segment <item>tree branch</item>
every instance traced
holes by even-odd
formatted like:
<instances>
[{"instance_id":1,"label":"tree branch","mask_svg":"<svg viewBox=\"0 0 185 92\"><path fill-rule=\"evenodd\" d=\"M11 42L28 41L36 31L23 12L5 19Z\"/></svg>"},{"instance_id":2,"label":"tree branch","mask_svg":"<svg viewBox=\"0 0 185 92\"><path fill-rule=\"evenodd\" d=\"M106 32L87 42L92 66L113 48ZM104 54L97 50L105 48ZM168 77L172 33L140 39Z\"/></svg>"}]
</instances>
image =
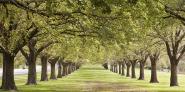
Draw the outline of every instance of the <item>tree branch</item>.
<instances>
[{"instance_id":1,"label":"tree branch","mask_svg":"<svg viewBox=\"0 0 185 92\"><path fill-rule=\"evenodd\" d=\"M29 56L28 55L23 49L22 47L20 50L23 56L24 56L27 60Z\"/></svg>"},{"instance_id":2,"label":"tree branch","mask_svg":"<svg viewBox=\"0 0 185 92\"><path fill-rule=\"evenodd\" d=\"M184 54L185 52L185 45L184 45L182 50L181 50L180 54L177 58L177 63L176 63L177 65Z\"/></svg>"},{"instance_id":3,"label":"tree branch","mask_svg":"<svg viewBox=\"0 0 185 92\"><path fill-rule=\"evenodd\" d=\"M49 42L43 45L37 50L36 55L39 55L40 53L41 52L46 48L55 43L58 43L58 41L53 41Z\"/></svg>"},{"instance_id":4,"label":"tree branch","mask_svg":"<svg viewBox=\"0 0 185 92\"><path fill-rule=\"evenodd\" d=\"M165 6L165 11L171 15L172 16L184 22L185 21L185 17L182 16L177 13L176 10L173 9L167 6Z\"/></svg>"},{"instance_id":5,"label":"tree branch","mask_svg":"<svg viewBox=\"0 0 185 92\"><path fill-rule=\"evenodd\" d=\"M39 32L38 28L34 29L34 30L30 32L29 31L27 35L22 35L22 36L17 42L17 44L14 50L13 51L14 54L18 53L19 51L20 50L27 44L29 40L30 40Z\"/></svg>"},{"instance_id":6,"label":"tree branch","mask_svg":"<svg viewBox=\"0 0 185 92\"><path fill-rule=\"evenodd\" d=\"M165 42L167 53L170 59L172 58L171 50L168 42L166 40Z\"/></svg>"}]
</instances>

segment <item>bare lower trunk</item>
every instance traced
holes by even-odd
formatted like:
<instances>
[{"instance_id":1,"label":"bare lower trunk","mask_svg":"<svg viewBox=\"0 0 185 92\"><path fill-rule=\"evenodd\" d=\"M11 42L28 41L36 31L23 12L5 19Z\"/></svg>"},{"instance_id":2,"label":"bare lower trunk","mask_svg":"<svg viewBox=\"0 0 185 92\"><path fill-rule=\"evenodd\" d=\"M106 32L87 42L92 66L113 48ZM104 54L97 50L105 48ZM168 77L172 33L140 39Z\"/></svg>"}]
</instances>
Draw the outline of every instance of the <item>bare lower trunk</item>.
<instances>
[{"instance_id":1,"label":"bare lower trunk","mask_svg":"<svg viewBox=\"0 0 185 92\"><path fill-rule=\"evenodd\" d=\"M65 72L66 74L64 75L68 75L68 64L66 67L66 71Z\"/></svg>"},{"instance_id":2,"label":"bare lower trunk","mask_svg":"<svg viewBox=\"0 0 185 92\"><path fill-rule=\"evenodd\" d=\"M113 65L112 64L113 72L115 72L115 66Z\"/></svg>"},{"instance_id":3,"label":"bare lower trunk","mask_svg":"<svg viewBox=\"0 0 185 92\"><path fill-rule=\"evenodd\" d=\"M72 67L72 72L76 71L74 69L74 65L72 63L71 69Z\"/></svg>"},{"instance_id":4,"label":"bare lower trunk","mask_svg":"<svg viewBox=\"0 0 185 92\"><path fill-rule=\"evenodd\" d=\"M71 64L69 64L68 67L68 74L71 74L72 70L71 72Z\"/></svg>"},{"instance_id":5,"label":"bare lower trunk","mask_svg":"<svg viewBox=\"0 0 185 92\"><path fill-rule=\"evenodd\" d=\"M157 72L156 65L156 61L151 61L151 76L150 83L159 83L157 77Z\"/></svg>"},{"instance_id":6,"label":"bare lower trunk","mask_svg":"<svg viewBox=\"0 0 185 92\"><path fill-rule=\"evenodd\" d=\"M171 64L171 73L170 82L170 86L178 86L178 82L177 73L177 65L175 64Z\"/></svg>"},{"instance_id":7,"label":"bare lower trunk","mask_svg":"<svg viewBox=\"0 0 185 92\"><path fill-rule=\"evenodd\" d=\"M6 90L17 90L17 88L15 84L14 77L14 56L9 55L11 54L3 53L3 71L2 84L1 89Z\"/></svg>"},{"instance_id":8,"label":"bare lower trunk","mask_svg":"<svg viewBox=\"0 0 185 92\"><path fill-rule=\"evenodd\" d=\"M130 77L130 64L126 64L127 66L127 72L126 77Z\"/></svg>"},{"instance_id":9,"label":"bare lower trunk","mask_svg":"<svg viewBox=\"0 0 185 92\"><path fill-rule=\"evenodd\" d=\"M76 63L74 66L74 71L78 70L76 68Z\"/></svg>"},{"instance_id":10,"label":"bare lower trunk","mask_svg":"<svg viewBox=\"0 0 185 92\"><path fill-rule=\"evenodd\" d=\"M61 62L58 62L58 73L57 78L62 78L62 67Z\"/></svg>"},{"instance_id":11,"label":"bare lower trunk","mask_svg":"<svg viewBox=\"0 0 185 92\"><path fill-rule=\"evenodd\" d=\"M144 63L142 62L140 62L140 73L138 81L139 80L144 80Z\"/></svg>"},{"instance_id":12,"label":"bare lower trunk","mask_svg":"<svg viewBox=\"0 0 185 92\"><path fill-rule=\"evenodd\" d=\"M132 64L131 70L132 70L131 74L132 72L131 78L136 78L135 69L136 62L133 61L131 64Z\"/></svg>"},{"instance_id":13,"label":"bare lower trunk","mask_svg":"<svg viewBox=\"0 0 185 92\"><path fill-rule=\"evenodd\" d=\"M113 67L114 66L110 65L110 71L113 72Z\"/></svg>"},{"instance_id":14,"label":"bare lower trunk","mask_svg":"<svg viewBox=\"0 0 185 92\"><path fill-rule=\"evenodd\" d=\"M121 63L119 63L119 74L123 73L120 71L122 70Z\"/></svg>"},{"instance_id":15,"label":"bare lower trunk","mask_svg":"<svg viewBox=\"0 0 185 92\"><path fill-rule=\"evenodd\" d=\"M64 64L63 67L62 76L66 76L66 66Z\"/></svg>"},{"instance_id":16,"label":"bare lower trunk","mask_svg":"<svg viewBox=\"0 0 185 92\"><path fill-rule=\"evenodd\" d=\"M50 79L56 80L57 78L56 79L55 67L55 63L50 63L51 65L51 72Z\"/></svg>"},{"instance_id":17,"label":"bare lower trunk","mask_svg":"<svg viewBox=\"0 0 185 92\"><path fill-rule=\"evenodd\" d=\"M41 81L48 81L47 67L47 57L45 56L41 56L41 63L42 67L41 74Z\"/></svg>"},{"instance_id":18,"label":"bare lower trunk","mask_svg":"<svg viewBox=\"0 0 185 92\"><path fill-rule=\"evenodd\" d=\"M117 63L115 66L115 73L118 73Z\"/></svg>"},{"instance_id":19,"label":"bare lower trunk","mask_svg":"<svg viewBox=\"0 0 185 92\"><path fill-rule=\"evenodd\" d=\"M125 63L122 63L122 74L124 77L125 73Z\"/></svg>"},{"instance_id":20,"label":"bare lower trunk","mask_svg":"<svg viewBox=\"0 0 185 92\"><path fill-rule=\"evenodd\" d=\"M36 85L37 84L36 79L37 78L36 75L36 59L34 57L30 57L30 58L28 62L28 77L26 85Z\"/></svg>"}]
</instances>

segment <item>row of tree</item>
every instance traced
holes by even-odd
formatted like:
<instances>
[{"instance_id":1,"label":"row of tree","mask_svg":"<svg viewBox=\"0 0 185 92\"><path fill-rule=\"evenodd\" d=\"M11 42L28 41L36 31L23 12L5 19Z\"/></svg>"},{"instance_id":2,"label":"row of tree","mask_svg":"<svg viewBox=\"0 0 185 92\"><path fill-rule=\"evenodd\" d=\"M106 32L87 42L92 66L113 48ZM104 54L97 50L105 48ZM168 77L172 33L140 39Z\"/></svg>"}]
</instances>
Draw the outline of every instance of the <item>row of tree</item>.
<instances>
[{"instance_id":1,"label":"row of tree","mask_svg":"<svg viewBox=\"0 0 185 92\"><path fill-rule=\"evenodd\" d=\"M79 61L95 63L101 63L107 60L123 60L128 62L127 64L134 67L136 62L140 63L141 74L140 79L144 79L144 67L148 56L150 56L153 66L154 67L157 61L159 51L166 52L171 64L171 79L170 86L178 86L177 77L177 67L184 54L185 50L184 40L185 36L184 27L184 23L185 19L183 15L184 11L184 0L51 0L38 0L40 1L32 0L0 0L0 22L0 51L3 55L3 66L2 89L9 90L13 90L17 89L14 79L14 68L15 58L20 51L25 58L28 69L28 77L27 84L30 85L36 84L36 59L43 56L42 52L46 52L51 56L61 57L68 61L69 60L75 62Z\"/></svg>"}]
</instances>

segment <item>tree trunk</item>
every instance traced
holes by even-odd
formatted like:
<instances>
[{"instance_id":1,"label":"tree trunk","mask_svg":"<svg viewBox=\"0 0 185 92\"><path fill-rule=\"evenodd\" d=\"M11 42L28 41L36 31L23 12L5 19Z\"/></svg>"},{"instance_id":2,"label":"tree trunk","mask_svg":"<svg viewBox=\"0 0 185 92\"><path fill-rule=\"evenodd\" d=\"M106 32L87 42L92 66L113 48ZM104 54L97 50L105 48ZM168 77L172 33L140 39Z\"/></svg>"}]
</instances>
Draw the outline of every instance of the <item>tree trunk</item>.
<instances>
[{"instance_id":1,"label":"tree trunk","mask_svg":"<svg viewBox=\"0 0 185 92\"><path fill-rule=\"evenodd\" d=\"M122 63L122 74L124 77L125 73L125 63Z\"/></svg>"},{"instance_id":2,"label":"tree trunk","mask_svg":"<svg viewBox=\"0 0 185 92\"><path fill-rule=\"evenodd\" d=\"M122 66L121 68L121 63L119 63L119 74L121 74Z\"/></svg>"},{"instance_id":3,"label":"tree trunk","mask_svg":"<svg viewBox=\"0 0 185 92\"><path fill-rule=\"evenodd\" d=\"M71 62L68 66L68 74L71 74L72 70L71 72Z\"/></svg>"},{"instance_id":4,"label":"tree trunk","mask_svg":"<svg viewBox=\"0 0 185 92\"><path fill-rule=\"evenodd\" d=\"M66 75L68 75L70 71L69 70L69 63L66 68Z\"/></svg>"},{"instance_id":5,"label":"tree trunk","mask_svg":"<svg viewBox=\"0 0 185 92\"><path fill-rule=\"evenodd\" d=\"M74 64L71 65L72 72L74 72Z\"/></svg>"},{"instance_id":6,"label":"tree trunk","mask_svg":"<svg viewBox=\"0 0 185 92\"><path fill-rule=\"evenodd\" d=\"M15 84L14 77L14 56L11 56L11 55L7 53L3 53L3 71L2 84L1 89L6 90L17 90L17 88Z\"/></svg>"},{"instance_id":7,"label":"tree trunk","mask_svg":"<svg viewBox=\"0 0 185 92\"><path fill-rule=\"evenodd\" d=\"M62 76L66 76L66 65L63 65L63 67Z\"/></svg>"},{"instance_id":8,"label":"tree trunk","mask_svg":"<svg viewBox=\"0 0 185 92\"><path fill-rule=\"evenodd\" d=\"M113 64L112 67L112 72L115 72L115 69Z\"/></svg>"},{"instance_id":9,"label":"tree trunk","mask_svg":"<svg viewBox=\"0 0 185 92\"><path fill-rule=\"evenodd\" d=\"M60 61L58 63L58 73L57 78L62 78L62 65Z\"/></svg>"},{"instance_id":10,"label":"tree trunk","mask_svg":"<svg viewBox=\"0 0 185 92\"><path fill-rule=\"evenodd\" d=\"M73 71L73 65L71 63L71 74Z\"/></svg>"},{"instance_id":11,"label":"tree trunk","mask_svg":"<svg viewBox=\"0 0 185 92\"><path fill-rule=\"evenodd\" d=\"M138 80L144 80L144 62L141 61L140 64L140 75Z\"/></svg>"},{"instance_id":12,"label":"tree trunk","mask_svg":"<svg viewBox=\"0 0 185 92\"><path fill-rule=\"evenodd\" d=\"M28 66L28 77L26 85L36 85L37 84L36 79L37 78L36 73L36 60L34 52L30 52L31 54L30 53L28 60L27 58Z\"/></svg>"},{"instance_id":13,"label":"tree trunk","mask_svg":"<svg viewBox=\"0 0 185 92\"><path fill-rule=\"evenodd\" d=\"M111 63L110 67L110 71L113 72L113 67Z\"/></svg>"},{"instance_id":14,"label":"tree trunk","mask_svg":"<svg viewBox=\"0 0 185 92\"><path fill-rule=\"evenodd\" d=\"M132 68L131 66L131 68L132 72L130 73L132 73L131 78L136 78L135 69L136 61L131 61Z\"/></svg>"},{"instance_id":15,"label":"tree trunk","mask_svg":"<svg viewBox=\"0 0 185 92\"><path fill-rule=\"evenodd\" d=\"M51 65L51 72L50 79L56 80L57 78L56 79L55 68L55 64L57 63L50 63Z\"/></svg>"},{"instance_id":16,"label":"tree trunk","mask_svg":"<svg viewBox=\"0 0 185 92\"><path fill-rule=\"evenodd\" d=\"M150 83L159 83L157 77L157 72L156 65L156 61L151 61L151 76Z\"/></svg>"},{"instance_id":17,"label":"tree trunk","mask_svg":"<svg viewBox=\"0 0 185 92\"><path fill-rule=\"evenodd\" d=\"M126 66L127 64L127 72L126 77L130 77L130 64L127 63Z\"/></svg>"},{"instance_id":18,"label":"tree trunk","mask_svg":"<svg viewBox=\"0 0 185 92\"><path fill-rule=\"evenodd\" d=\"M178 82L177 73L177 65L175 64L171 64L171 73L170 82L170 86L178 86Z\"/></svg>"},{"instance_id":19,"label":"tree trunk","mask_svg":"<svg viewBox=\"0 0 185 92\"><path fill-rule=\"evenodd\" d=\"M76 68L76 63L74 66L74 71L78 70Z\"/></svg>"},{"instance_id":20,"label":"tree trunk","mask_svg":"<svg viewBox=\"0 0 185 92\"><path fill-rule=\"evenodd\" d=\"M47 58L48 60L47 56L41 56L41 63L42 67L41 74L41 81L48 81L47 68Z\"/></svg>"},{"instance_id":21,"label":"tree trunk","mask_svg":"<svg viewBox=\"0 0 185 92\"><path fill-rule=\"evenodd\" d=\"M115 66L115 73L118 73L117 63Z\"/></svg>"},{"instance_id":22,"label":"tree trunk","mask_svg":"<svg viewBox=\"0 0 185 92\"><path fill-rule=\"evenodd\" d=\"M36 73L36 61L33 57L32 59L28 59L31 61L28 61L28 77L26 85L36 85L37 84L36 79L37 78ZM30 56L30 58L31 58L31 57Z\"/></svg>"}]
</instances>

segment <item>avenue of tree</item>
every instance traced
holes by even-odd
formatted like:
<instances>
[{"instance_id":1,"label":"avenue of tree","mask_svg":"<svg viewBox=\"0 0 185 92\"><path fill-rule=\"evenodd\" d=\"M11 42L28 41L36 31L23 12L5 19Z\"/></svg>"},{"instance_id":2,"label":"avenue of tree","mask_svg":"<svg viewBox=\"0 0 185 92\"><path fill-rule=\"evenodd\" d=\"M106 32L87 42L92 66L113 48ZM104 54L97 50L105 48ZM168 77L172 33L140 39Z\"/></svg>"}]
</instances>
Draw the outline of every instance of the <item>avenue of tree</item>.
<instances>
[{"instance_id":1,"label":"avenue of tree","mask_svg":"<svg viewBox=\"0 0 185 92\"><path fill-rule=\"evenodd\" d=\"M157 70L158 62L164 62L159 59L163 56L160 54L165 54L168 58L171 66L170 86L178 86L178 66L179 62L183 62L182 58L184 57L185 49L185 15L184 17L185 9L185 0L0 0L0 53L2 53L3 59L3 72L1 89L6 90L17 90L14 78L14 70L15 58L21 55L25 58L25 63L28 67L28 76L26 85L37 85L37 79L36 66L38 62L37 58L40 58L40 63L42 67L41 77L40 81L49 81L48 77L47 64L50 64L51 70L50 79L56 80L57 78L61 78L71 73L80 68L83 63L101 63L105 68L122 75L126 75L127 77L136 78L135 68L136 68L138 62L140 71L138 78L140 80L144 80L145 76L144 72L146 63L150 60L151 66L151 78L150 83L159 83L157 76ZM58 72L57 75L55 69L57 63Z\"/></svg>"}]
</instances>

